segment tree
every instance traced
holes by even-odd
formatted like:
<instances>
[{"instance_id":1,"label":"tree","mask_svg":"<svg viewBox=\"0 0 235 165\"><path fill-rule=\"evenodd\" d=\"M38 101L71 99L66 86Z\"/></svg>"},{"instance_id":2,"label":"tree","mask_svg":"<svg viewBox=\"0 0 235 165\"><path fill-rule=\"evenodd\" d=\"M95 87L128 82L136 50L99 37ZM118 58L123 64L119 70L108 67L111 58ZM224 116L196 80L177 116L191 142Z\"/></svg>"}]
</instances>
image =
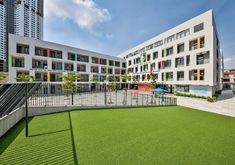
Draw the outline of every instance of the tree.
<instances>
[{"instance_id":1,"label":"tree","mask_svg":"<svg viewBox=\"0 0 235 165\"><path fill-rule=\"evenodd\" d=\"M16 80L20 82L29 82L34 80L34 77L27 74L23 74L25 73L17 75Z\"/></svg>"},{"instance_id":2,"label":"tree","mask_svg":"<svg viewBox=\"0 0 235 165\"><path fill-rule=\"evenodd\" d=\"M6 72L0 72L0 82L4 82L6 79L8 75Z\"/></svg>"},{"instance_id":3,"label":"tree","mask_svg":"<svg viewBox=\"0 0 235 165\"><path fill-rule=\"evenodd\" d=\"M132 80L131 79L131 76L128 74L123 74L122 76L121 74L121 79L126 82ZM126 84L125 89L127 89L127 83L125 84L125 86Z\"/></svg>"},{"instance_id":4,"label":"tree","mask_svg":"<svg viewBox=\"0 0 235 165\"><path fill-rule=\"evenodd\" d=\"M99 83L98 77L92 77L90 81L95 85L95 89L97 89L98 81Z\"/></svg>"},{"instance_id":5,"label":"tree","mask_svg":"<svg viewBox=\"0 0 235 165\"><path fill-rule=\"evenodd\" d=\"M64 91L68 94L69 92L73 93L77 91L77 88L75 84L76 81L80 80L80 74L60 74L59 77L64 79L63 82L62 86Z\"/></svg>"},{"instance_id":6,"label":"tree","mask_svg":"<svg viewBox=\"0 0 235 165\"><path fill-rule=\"evenodd\" d=\"M155 74L153 74L149 77L151 77L151 84L153 88L155 88L157 83L156 81L157 79L157 75ZM155 103L154 96L153 94L152 96L151 103L154 104ZM154 95L154 92L153 93Z\"/></svg>"}]
</instances>

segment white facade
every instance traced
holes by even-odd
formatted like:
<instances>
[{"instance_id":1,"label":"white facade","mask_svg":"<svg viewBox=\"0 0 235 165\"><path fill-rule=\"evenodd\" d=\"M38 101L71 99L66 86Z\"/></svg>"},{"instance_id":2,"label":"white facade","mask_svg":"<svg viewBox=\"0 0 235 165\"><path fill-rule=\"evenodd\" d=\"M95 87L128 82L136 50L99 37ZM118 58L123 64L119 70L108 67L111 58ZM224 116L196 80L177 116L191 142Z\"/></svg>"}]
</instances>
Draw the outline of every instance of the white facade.
<instances>
[{"instance_id":1,"label":"white facade","mask_svg":"<svg viewBox=\"0 0 235 165\"><path fill-rule=\"evenodd\" d=\"M210 96L214 95L216 91L221 90L221 76L220 72L221 66L221 57L218 37L213 16L212 9L183 23L165 32L158 35L135 47L130 49L119 55L119 57L126 58L128 73L137 78L142 83L148 83L151 81L147 79L148 75L157 75L157 84L167 86L177 92L182 92L200 95Z\"/></svg>"},{"instance_id":2,"label":"white facade","mask_svg":"<svg viewBox=\"0 0 235 165\"><path fill-rule=\"evenodd\" d=\"M0 60L5 61L6 59L6 43L7 45L6 40L6 8L4 4L4 1L2 0L0 0Z\"/></svg>"},{"instance_id":3,"label":"white facade","mask_svg":"<svg viewBox=\"0 0 235 165\"><path fill-rule=\"evenodd\" d=\"M38 1L40 0L20 0L15 6L15 34L22 36L35 38L38 39L43 39L43 16L41 15L37 12L39 7L38 5Z\"/></svg>"},{"instance_id":4,"label":"white facade","mask_svg":"<svg viewBox=\"0 0 235 165\"><path fill-rule=\"evenodd\" d=\"M60 74L75 73L79 73L81 76L79 84L90 84L92 77L96 77L100 82L104 82L108 77L112 77L116 78L116 82L121 83L121 74L126 72L125 64L125 60L121 58L112 56L105 55L98 53L54 43L30 38L9 34L9 82L16 82L17 75L22 74L26 74L30 75L34 77L36 82L47 82L60 83L63 81L59 77Z\"/></svg>"}]
</instances>

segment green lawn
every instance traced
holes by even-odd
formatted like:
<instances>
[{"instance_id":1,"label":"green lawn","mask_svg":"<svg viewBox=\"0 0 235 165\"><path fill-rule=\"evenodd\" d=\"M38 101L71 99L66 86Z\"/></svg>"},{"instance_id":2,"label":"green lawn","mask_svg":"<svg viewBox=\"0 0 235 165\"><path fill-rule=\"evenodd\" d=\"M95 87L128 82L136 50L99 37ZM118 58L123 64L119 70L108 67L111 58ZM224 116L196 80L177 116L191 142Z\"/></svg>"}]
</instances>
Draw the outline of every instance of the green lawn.
<instances>
[{"instance_id":1,"label":"green lawn","mask_svg":"<svg viewBox=\"0 0 235 165\"><path fill-rule=\"evenodd\" d=\"M24 138L24 122L21 122L2 138L0 140L0 164L74 164L77 160L79 165L113 165L117 164L124 165L140 165L171 164L175 165L190 164L200 165L219 164L229 164L234 165L235 159L235 118L215 114L178 106L173 107L139 108L128 109L96 110L70 111L71 121L68 112L41 116L32 118L29 124L29 133L30 137Z\"/></svg>"}]
</instances>

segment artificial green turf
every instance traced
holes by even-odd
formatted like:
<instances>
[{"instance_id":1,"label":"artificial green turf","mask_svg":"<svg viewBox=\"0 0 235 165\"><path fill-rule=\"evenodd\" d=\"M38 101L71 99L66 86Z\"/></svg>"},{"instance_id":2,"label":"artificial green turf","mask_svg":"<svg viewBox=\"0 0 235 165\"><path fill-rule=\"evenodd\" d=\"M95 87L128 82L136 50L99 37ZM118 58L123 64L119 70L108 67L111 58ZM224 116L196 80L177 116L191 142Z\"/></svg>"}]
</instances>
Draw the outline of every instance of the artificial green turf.
<instances>
[{"instance_id":1,"label":"artificial green turf","mask_svg":"<svg viewBox=\"0 0 235 165\"><path fill-rule=\"evenodd\" d=\"M204 164L229 164L233 165L235 161L235 118L215 114L191 109L178 106L173 107L140 108L130 109L96 110L72 111L71 116L75 147L75 152L73 150L71 134L71 128L69 120L68 113L63 113L34 117L30 122L30 137L26 139L24 136L23 123L19 124L0 140L0 164L28 164L32 164L36 163L41 164L73 164L75 159L73 154L75 154L79 165L113 165L117 164L124 165L175 164L193 164L197 165Z\"/></svg>"}]
</instances>

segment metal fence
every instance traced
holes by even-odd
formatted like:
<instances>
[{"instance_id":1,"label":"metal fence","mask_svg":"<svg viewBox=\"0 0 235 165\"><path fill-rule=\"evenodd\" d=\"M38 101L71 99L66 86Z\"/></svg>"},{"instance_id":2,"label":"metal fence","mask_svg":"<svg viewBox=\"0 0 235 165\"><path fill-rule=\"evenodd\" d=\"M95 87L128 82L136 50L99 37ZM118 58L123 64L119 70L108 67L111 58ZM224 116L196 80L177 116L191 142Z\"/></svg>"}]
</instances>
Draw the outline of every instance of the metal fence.
<instances>
[{"instance_id":1,"label":"metal fence","mask_svg":"<svg viewBox=\"0 0 235 165\"><path fill-rule=\"evenodd\" d=\"M29 106L33 107L34 106L58 106L73 105L85 107L100 106L108 106L112 107L119 106L117 107L126 106L158 106L177 105L177 101L176 98L163 95L153 94L149 94L138 92L140 93L136 93L131 90L121 90L109 91L111 90L84 92L70 93L66 93L62 91L57 91L56 93L52 94L46 93L43 91L43 87L39 87L39 89L34 92L29 99Z\"/></svg>"}]
</instances>

